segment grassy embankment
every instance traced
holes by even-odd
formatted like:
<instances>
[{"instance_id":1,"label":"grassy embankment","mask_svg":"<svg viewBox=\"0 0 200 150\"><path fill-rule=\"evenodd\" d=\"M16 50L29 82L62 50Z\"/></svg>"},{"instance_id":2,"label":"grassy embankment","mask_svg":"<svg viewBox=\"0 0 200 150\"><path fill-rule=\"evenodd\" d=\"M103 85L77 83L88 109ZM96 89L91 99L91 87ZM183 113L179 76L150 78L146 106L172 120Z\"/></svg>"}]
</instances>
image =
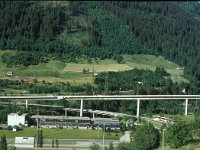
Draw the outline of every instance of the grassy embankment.
<instances>
[{"instance_id":1,"label":"grassy embankment","mask_svg":"<svg viewBox=\"0 0 200 150\"><path fill-rule=\"evenodd\" d=\"M43 138L47 138L62 139L102 139L103 135L103 132L99 130L94 130L72 129L55 129L43 128ZM6 135L6 138L13 138L17 136L35 136L36 134L36 128L23 128L25 129L15 132L8 130L0 130L0 135ZM111 133L106 132L105 135L105 139L120 139L118 138L122 136L122 133L118 133L110 132Z\"/></svg>"},{"instance_id":2,"label":"grassy embankment","mask_svg":"<svg viewBox=\"0 0 200 150\"><path fill-rule=\"evenodd\" d=\"M146 55L142 54L138 55L123 55L125 63L123 64L119 64L115 61L110 59L102 60L92 61L92 63L88 63L84 61L82 61L78 64L74 63L66 63L56 60L52 60L47 63L31 66L26 67L22 66L18 66L10 68L6 67L4 63L2 61L1 56L0 59L0 77L4 79L6 74L9 70L10 71L14 72L16 76L11 78L14 79L19 79L28 80L33 81L31 80L36 79L39 81L45 80L51 82L61 81L65 82L69 82L73 84L89 83L93 83L93 70L98 73L100 72L109 71L120 71L129 70L134 68L155 70L156 66L164 67L171 76L172 80L177 82L184 81L188 82L187 81L186 79L182 77L183 73L183 70L177 70L176 68L181 66L179 66L169 61L164 59L163 57L158 57L151 55ZM84 68L90 70L90 74L83 74L82 72ZM0 56L5 52L6 51L0 51Z\"/></svg>"}]
</instances>

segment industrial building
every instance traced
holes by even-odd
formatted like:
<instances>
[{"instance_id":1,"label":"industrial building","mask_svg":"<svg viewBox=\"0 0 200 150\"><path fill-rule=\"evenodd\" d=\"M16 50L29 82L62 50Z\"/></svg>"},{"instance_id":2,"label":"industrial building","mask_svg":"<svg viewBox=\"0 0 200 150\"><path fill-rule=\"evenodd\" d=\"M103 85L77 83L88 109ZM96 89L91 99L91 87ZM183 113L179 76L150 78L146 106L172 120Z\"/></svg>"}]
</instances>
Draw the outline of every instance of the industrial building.
<instances>
[{"instance_id":1,"label":"industrial building","mask_svg":"<svg viewBox=\"0 0 200 150\"><path fill-rule=\"evenodd\" d=\"M90 118L88 117L78 117L62 116L56 116L40 115L34 115L31 117L36 123L38 119L38 123L40 127L45 127L49 128L53 127L57 128L55 127L61 127L76 126L85 127L90 126Z\"/></svg>"},{"instance_id":2,"label":"industrial building","mask_svg":"<svg viewBox=\"0 0 200 150\"><path fill-rule=\"evenodd\" d=\"M15 147L26 148L33 148L35 145L35 138L33 137L15 137Z\"/></svg>"},{"instance_id":3,"label":"industrial building","mask_svg":"<svg viewBox=\"0 0 200 150\"><path fill-rule=\"evenodd\" d=\"M93 125L96 126L105 126L118 127L120 123L118 119L114 118L94 118L93 120L92 118Z\"/></svg>"},{"instance_id":4,"label":"industrial building","mask_svg":"<svg viewBox=\"0 0 200 150\"><path fill-rule=\"evenodd\" d=\"M63 116L57 116L39 115L34 115L30 117L34 120L36 126L38 121L38 127L52 128L63 127L65 128L69 126L72 127L76 126L77 127L89 127L96 126L94 127L101 126L118 127L119 127L119 120L115 118L96 118L92 119L89 117L81 117Z\"/></svg>"},{"instance_id":5,"label":"industrial building","mask_svg":"<svg viewBox=\"0 0 200 150\"><path fill-rule=\"evenodd\" d=\"M8 126L16 126L14 125L19 126L20 124L23 125L27 126L29 121L29 117L28 114L21 114L21 115L18 113L10 113L7 118Z\"/></svg>"}]
</instances>

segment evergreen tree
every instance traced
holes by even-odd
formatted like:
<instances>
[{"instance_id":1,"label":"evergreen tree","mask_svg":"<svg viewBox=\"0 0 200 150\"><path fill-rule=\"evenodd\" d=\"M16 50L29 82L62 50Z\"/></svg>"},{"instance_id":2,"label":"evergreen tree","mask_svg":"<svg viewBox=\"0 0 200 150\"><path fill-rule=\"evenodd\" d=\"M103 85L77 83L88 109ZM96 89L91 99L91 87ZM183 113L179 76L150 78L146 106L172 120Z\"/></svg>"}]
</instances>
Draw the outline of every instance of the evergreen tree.
<instances>
[{"instance_id":1,"label":"evergreen tree","mask_svg":"<svg viewBox=\"0 0 200 150\"><path fill-rule=\"evenodd\" d=\"M59 148L59 142L57 138L56 141L56 148Z\"/></svg>"},{"instance_id":2,"label":"evergreen tree","mask_svg":"<svg viewBox=\"0 0 200 150\"><path fill-rule=\"evenodd\" d=\"M6 136L4 134L2 137L1 135L0 144L0 150L7 150L7 143Z\"/></svg>"},{"instance_id":3,"label":"evergreen tree","mask_svg":"<svg viewBox=\"0 0 200 150\"><path fill-rule=\"evenodd\" d=\"M168 128L167 127L166 134L166 141L171 147L172 148L178 148L186 144L187 141L191 139L191 135L190 131L189 124L187 124L183 122L175 122L175 123Z\"/></svg>"},{"instance_id":4,"label":"evergreen tree","mask_svg":"<svg viewBox=\"0 0 200 150\"><path fill-rule=\"evenodd\" d=\"M133 150L152 150L158 147L159 146L160 138L160 134L157 129L156 130L152 124L150 124L144 123L146 124L137 127L134 133L132 133L133 137L133 141L131 142L131 146Z\"/></svg>"},{"instance_id":5,"label":"evergreen tree","mask_svg":"<svg viewBox=\"0 0 200 150\"><path fill-rule=\"evenodd\" d=\"M40 128L38 136L38 145L39 147L43 147L43 132Z\"/></svg>"},{"instance_id":6,"label":"evergreen tree","mask_svg":"<svg viewBox=\"0 0 200 150\"><path fill-rule=\"evenodd\" d=\"M98 144L94 143L90 146L90 150L101 150L101 148Z\"/></svg>"},{"instance_id":7,"label":"evergreen tree","mask_svg":"<svg viewBox=\"0 0 200 150\"><path fill-rule=\"evenodd\" d=\"M114 148L113 143L110 143L108 149L109 150L114 150Z\"/></svg>"},{"instance_id":8,"label":"evergreen tree","mask_svg":"<svg viewBox=\"0 0 200 150\"><path fill-rule=\"evenodd\" d=\"M52 147L54 147L54 139L52 139Z\"/></svg>"}]
</instances>

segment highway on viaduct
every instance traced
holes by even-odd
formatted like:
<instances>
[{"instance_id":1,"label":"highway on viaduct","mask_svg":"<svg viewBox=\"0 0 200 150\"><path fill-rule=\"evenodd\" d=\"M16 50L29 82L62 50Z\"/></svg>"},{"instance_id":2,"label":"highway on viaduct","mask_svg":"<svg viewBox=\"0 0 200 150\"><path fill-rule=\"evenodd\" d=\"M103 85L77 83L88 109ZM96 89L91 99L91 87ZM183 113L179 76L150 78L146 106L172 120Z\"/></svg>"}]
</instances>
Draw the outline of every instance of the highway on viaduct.
<instances>
[{"instance_id":1,"label":"highway on viaduct","mask_svg":"<svg viewBox=\"0 0 200 150\"><path fill-rule=\"evenodd\" d=\"M188 111L188 100L196 100L200 99L200 95L95 95L87 96L83 95L77 96L62 96L52 95L49 95L45 96L0 96L0 100L26 100L27 107L28 105L28 100L38 100L42 101L51 100L79 100L81 101L80 110L80 116L84 115L83 114L83 101L90 100L107 100L105 101L112 100L137 100L137 112L136 116L139 117L140 103L141 100L185 100L185 115L187 115Z\"/></svg>"}]
</instances>

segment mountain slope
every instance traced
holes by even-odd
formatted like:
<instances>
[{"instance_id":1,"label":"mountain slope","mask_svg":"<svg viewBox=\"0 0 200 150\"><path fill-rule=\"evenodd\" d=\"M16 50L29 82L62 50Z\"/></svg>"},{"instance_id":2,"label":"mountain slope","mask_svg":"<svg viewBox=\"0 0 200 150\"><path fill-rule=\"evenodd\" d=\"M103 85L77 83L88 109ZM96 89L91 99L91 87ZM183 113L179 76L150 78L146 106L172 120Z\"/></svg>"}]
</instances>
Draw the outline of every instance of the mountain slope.
<instances>
[{"instance_id":1,"label":"mountain slope","mask_svg":"<svg viewBox=\"0 0 200 150\"><path fill-rule=\"evenodd\" d=\"M25 51L52 53L58 57L62 57L70 61L75 61L74 55L80 56L82 55L86 55L90 57L111 58L116 58L116 55L123 54L131 54L140 53L157 54L161 55L182 65L191 65L198 64L200 60L200 55L198 51L200 44L200 30L199 32L200 22L196 20L185 10L172 2L76 2L64 3L46 2L42 3L21 1L23 2L8 2L2 1L0 4L1 11L0 30L1 36L0 49L15 49Z\"/></svg>"},{"instance_id":2,"label":"mountain slope","mask_svg":"<svg viewBox=\"0 0 200 150\"><path fill-rule=\"evenodd\" d=\"M117 60L118 63L123 63L123 59L122 54L146 54L161 55L170 60L185 67L197 80L200 80L200 29L200 24L199 20L194 18L192 14L185 8L173 2L142 2L116 1L108 2L104 1L96 2L79 1L71 2L33 2L27 1L15 2L8 2L2 1L0 4L0 12L1 17L0 22L0 30L1 36L0 45L0 49L14 49L21 52L17 56L5 55L3 59L7 66L20 65L34 65L40 62L45 62L53 58L68 62L79 62L80 59L86 59L91 62L91 58L97 58L104 59L109 58ZM34 59L34 57L39 57L39 60ZM194 81L198 86L199 82ZM25 62L29 60L28 64Z\"/></svg>"}]
</instances>

